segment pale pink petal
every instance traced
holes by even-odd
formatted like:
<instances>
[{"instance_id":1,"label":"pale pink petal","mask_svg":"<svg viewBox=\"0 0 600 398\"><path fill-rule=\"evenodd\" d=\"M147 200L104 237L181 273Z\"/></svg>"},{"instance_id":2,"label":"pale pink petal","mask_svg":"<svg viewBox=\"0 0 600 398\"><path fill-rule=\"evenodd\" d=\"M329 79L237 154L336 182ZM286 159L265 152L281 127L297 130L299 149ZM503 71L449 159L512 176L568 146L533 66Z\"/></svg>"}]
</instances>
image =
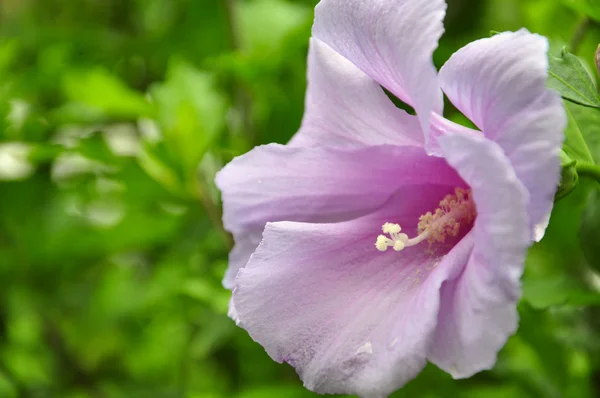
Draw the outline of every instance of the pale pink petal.
<instances>
[{"instance_id":1,"label":"pale pink petal","mask_svg":"<svg viewBox=\"0 0 600 398\"><path fill-rule=\"evenodd\" d=\"M523 271L526 249L531 244L526 208L527 192L512 168L510 162L499 145L481 136L470 133L449 133L438 139L448 161L471 187L478 213L473 230L474 248L467 265L458 278L445 284L442 290L442 303L439 313L439 324L428 357L434 363L457 378L466 377L494 365L497 353L517 327L518 317L516 306L520 296L520 277Z\"/></svg>"},{"instance_id":2,"label":"pale pink petal","mask_svg":"<svg viewBox=\"0 0 600 398\"><path fill-rule=\"evenodd\" d=\"M249 229L242 232L238 232L234 234L235 245L229 254L229 258L228 267L222 282L224 287L228 289L233 289L235 278L239 269L245 266L250 256L255 250L262 238L262 233L265 225L253 229Z\"/></svg>"},{"instance_id":3,"label":"pale pink petal","mask_svg":"<svg viewBox=\"0 0 600 398\"><path fill-rule=\"evenodd\" d=\"M426 354L436 325L441 283L462 269L473 246L468 235L449 252L429 253L427 244L407 248L401 252L379 252L373 244L383 222L392 221L407 225L406 232L413 235L418 216L437 207L439 201L452 190L448 186L404 186L393 199L377 212L356 220L329 224L311 224L287 222L269 223L265 229L263 242L237 277L234 302L242 325L256 341L260 343L274 360L288 363L295 367L307 388L320 393L356 394L363 397L385 397L415 376L426 363Z\"/></svg>"},{"instance_id":4,"label":"pale pink petal","mask_svg":"<svg viewBox=\"0 0 600 398\"><path fill-rule=\"evenodd\" d=\"M427 156L422 148L414 147L377 146L354 149L344 149L313 147L293 147L271 144L255 148L248 153L233 160L217 175L216 182L222 192L224 207L224 225L231 232L238 233L261 228L269 221L293 221L330 222L351 219L380 207L400 186L412 184L436 184L457 186L463 183L454 170L443 159Z\"/></svg>"},{"instance_id":5,"label":"pale pink petal","mask_svg":"<svg viewBox=\"0 0 600 398\"><path fill-rule=\"evenodd\" d=\"M438 114L431 114L430 137L431 139L429 147L429 152L438 156L443 156L443 152L440 147L437 141L437 137L453 132L459 132L476 134L483 135L480 131L469 128L461 125L449 120Z\"/></svg>"},{"instance_id":6,"label":"pale pink petal","mask_svg":"<svg viewBox=\"0 0 600 398\"><path fill-rule=\"evenodd\" d=\"M399 98L414 108L419 118L426 141L429 129L429 118L431 111L442 113L443 103L437 80L436 70L432 61L432 54L438 45L438 41L443 31L442 21L445 14L446 5L443 0L378 0L374 1L354 0L323 0L316 6L313 36L327 44Z\"/></svg>"},{"instance_id":7,"label":"pale pink petal","mask_svg":"<svg viewBox=\"0 0 600 398\"><path fill-rule=\"evenodd\" d=\"M516 32L507 32L470 43L453 55L440 71L440 83L444 91L453 104L474 122L483 132L485 136L497 142L509 158L518 177L529 191L530 197L528 208L531 228L541 223L552 208L554 194L558 184L560 167L558 154L562 143L566 119L561 100L558 95L546 87L547 69L547 40L541 36L523 30Z\"/></svg>"},{"instance_id":8,"label":"pale pink petal","mask_svg":"<svg viewBox=\"0 0 600 398\"><path fill-rule=\"evenodd\" d=\"M305 112L301 128L289 144L297 146L307 146L358 147L368 145L390 144L423 146L424 138L418 119L397 108L390 100L378 84L353 64L318 39L312 38L308 58L308 85L305 103Z\"/></svg>"},{"instance_id":9,"label":"pale pink petal","mask_svg":"<svg viewBox=\"0 0 600 398\"><path fill-rule=\"evenodd\" d=\"M533 237L535 242L540 242L543 238L545 234L547 228L550 222L551 216L551 212L548 212L544 218L537 224L534 227Z\"/></svg>"},{"instance_id":10,"label":"pale pink petal","mask_svg":"<svg viewBox=\"0 0 600 398\"><path fill-rule=\"evenodd\" d=\"M233 294L229 300L228 307L228 311L227 316L235 322L237 326L241 326L241 324L235 305L233 298Z\"/></svg>"}]
</instances>

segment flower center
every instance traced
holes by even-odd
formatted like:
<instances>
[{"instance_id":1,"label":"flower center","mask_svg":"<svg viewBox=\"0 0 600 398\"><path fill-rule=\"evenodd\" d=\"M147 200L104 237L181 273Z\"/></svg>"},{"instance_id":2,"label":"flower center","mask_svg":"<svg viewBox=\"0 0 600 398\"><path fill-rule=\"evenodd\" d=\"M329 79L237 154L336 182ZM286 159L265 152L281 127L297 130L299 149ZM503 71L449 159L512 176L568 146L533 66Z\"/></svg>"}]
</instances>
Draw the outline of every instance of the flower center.
<instances>
[{"instance_id":1,"label":"flower center","mask_svg":"<svg viewBox=\"0 0 600 398\"><path fill-rule=\"evenodd\" d=\"M387 222L382 227L383 234L378 236L375 245L378 250L384 252L391 246L395 251L400 251L407 247L416 245L426 240L431 244L437 242L444 242L448 236L457 236L462 225L468 225L473 221L476 215L476 208L472 198L472 191L461 188L456 188L454 193L446 195L434 212L429 212L419 217L418 230L418 235L413 238L409 238L407 234L401 233L401 225Z\"/></svg>"}]
</instances>

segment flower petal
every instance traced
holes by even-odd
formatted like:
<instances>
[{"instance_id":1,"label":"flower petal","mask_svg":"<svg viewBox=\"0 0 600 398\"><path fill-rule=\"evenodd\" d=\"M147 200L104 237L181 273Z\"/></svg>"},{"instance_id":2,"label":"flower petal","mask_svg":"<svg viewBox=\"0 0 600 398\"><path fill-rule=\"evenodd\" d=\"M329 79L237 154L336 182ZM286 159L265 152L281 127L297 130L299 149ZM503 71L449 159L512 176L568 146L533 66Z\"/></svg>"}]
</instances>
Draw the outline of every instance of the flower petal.
<instances>
[{"instance_id":1,"label":"flower petal","mask_svg":"<svg viewBox=\"0 0 600 398\"><path fill-rule=\"evenodd\" d=\"M478 213L472 233L474 237L474 248L466 266L458 278L445 284L442 290L442 303L439 313L439 322L434 341L428 356L430 360L456 378L467 377L479 371L490 368L494 365L497 353L517 327L518 319L516 306L520 296L520 277L523 270L527 246L531 245L526 207L528 193L516 176L509 160L497 144L481 136L470 133L449 133L439 138L439 142L449 163L455 167L472 190Z\"/></svg>"},{"instance_id":2,"label":"flower petal","mask_svg":"<svg viewBox=\"0 0 600 398\"><path fill-rule=\"evenodd\" d=\"M427 141L430 111L442 113L443 103L437 80L436 71L432 61L432 56L443 30L443 18L445 14L446 5L443 0L381 0L375 1L353 0L322 0L315 9L315 22L313 28L313 36L321 40L357 66L364 72L402 100L414 108L418 116Z\"/></svg>"},{"instance_id":3,"label":"flower petal","mask_svg":"<svg viewBox=\"0 0 600 398\"><path fill-rule=\"evenodd\" d=\"M552 208L554 194L558 185L560 168L559 153L563 139L563 131L566 125L565 113L559 96L546 87L547 69L547 40L541 36L522 30L517 32L506 32L468 44L452 56L439 72L440 84L451 102L475 123L487 137L497 142L509 158L519 179L523 182L530 195L528 210L531 228L541 223Z\"/></svg>"},{"instance_id":4,"label":"flower petal","mask_svg":"<svg viewBox=\"0 0 600 398\"><path fill-rule=\"evenodd\" d=\"M293 147L272 144L255 148L248 153L233 160L217 175L216 182L222 192L224 207L224 225L230 232L237 233L263 227L269 221L292 221L331 222L351 219L369 212L383 205L400 186L411 184L434 184L458 186L463 183L454 170L442 159L427 156L422 148L414 147L377 146L354 149L344 149L313 147Z\"/></svg>"},{"instance_id":5,"label":"flower petal","mask_svg":"<svg viewBox=\"0 0 600 398\"><path fill-rule=\"evenodd\" d=\"M233 320L236 324L236 325L241 326L241 322L240 322L238 314L234 304L233 295L230 298L228 305L228 317Z\"/></svg>"},{"instance_id":6,"label":"flower petal","mask_svg":"<svg viewBox=\"0 0 600 398\"><path fill-rule=\"evenodd\" d=\"M430 152L436 156L443 156L443 152L440 147L437 138L442 135L453 132L459 132L477 134L481 135L482 134L479 130L475 130L456 123L438 114L431 114L430 137L431 139L429 147Z\"/></svg>"},{"instance_id":7,"label":"flower petal","mask_svg":"<svg viewBox=\"0 0 600 398\"><path fill-rule=\"evenodd\" d=\"M472 245L467 237L448 254L431 255L426 252L427 245L409 247L401 252L389 251L381 254L373 245L383 223L392 220L408 225L416 223L419 215L436 207L440 199L452 190L446 186L404 186L394 198L376 213L351 221L327 224L311 224L287 222L269 223L265 229L263 241L236 279L234 300L241 324L256 341L260 343L274 360L288 363L295 367L307 388L320 393L336 393L355 394L365 397L384 397L415 376L426 363L426 353L436 324L441 284L465 264Z\"/></svg>"},{"instance_id":8,"label":"flower petal","mask_svg":"<svg viewBox=\"0 0 600 398\"><path fill-rule=\"evenodd\" d=\"M453 169L442 159L427 156L422 148L383 146L345 150L330 148L295 148L273 144L256 148L244 155L235 159L218 174L216 181L223 194L224 226L234 234L236 244L229 257L229 266L223 281L224 286L230 289L234 287L234 279L238 272L246 263L260 241L265 224L270 221L291 221L330 222L351 219L382 206L401 185L437 183L441 185L462 186L463 182Z\"/></svg>"},{"instance_id":9,"label":"flower petal","mask_svg":"<svg viewBox=\"0 0 600 398\"><path fill-rule=\"evenodd\" d=\"M340 147L358 147L368 145L390 144L423 146L424 138L418 119L395 107L379 85L353 64L318 39L312 38L308 58L308 86L305 104L305 111L301 129L291 141L291 145L300 146L310 146L314 145Z\"/></svg>"},{"instance_id":10,"label":"flower petal","mask_svg":"<svg viewBox=\"0 0 600 398\"><path fill-rule=\"evenodd\" d=\"M235 285L235 279L239 270L240 269L245 266L248 260L262 239L263 226L255 228L247 230L243 232L234 233L235 244L229 255L228 267L225 274L222 282L224 287L228 289L233 289Z\"/></svg>"}]
</instances>

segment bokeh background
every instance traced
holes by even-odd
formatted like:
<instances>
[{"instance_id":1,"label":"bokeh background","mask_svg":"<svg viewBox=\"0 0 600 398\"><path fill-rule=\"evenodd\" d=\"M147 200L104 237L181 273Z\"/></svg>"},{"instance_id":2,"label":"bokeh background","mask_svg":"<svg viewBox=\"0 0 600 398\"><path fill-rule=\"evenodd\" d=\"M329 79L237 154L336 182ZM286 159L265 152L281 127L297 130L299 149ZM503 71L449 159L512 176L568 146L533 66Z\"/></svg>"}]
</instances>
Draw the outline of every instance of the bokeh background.
<instances>
[{"instance_id":1,"label":"bokeh background","mask_svg":"<svg viewBox=\"0 0 600 398\"><path fill-rule=\"evenodd\" d=\"M299 127L303 111L307 46L316 0L0 0L0 397L298 398L310 397L290 366L277 364L226 316L229 292L220 286L232 238L221 228L219 195L212 178L225 163L256 145L271 142L285 143ZM531 250L525 280L525 298L520 305L521 328L502 351L495 368L467 380L455 381L432 365L394 397L600 397L600 322L596 276L584 262L575 235L586 190L579 190L557 204L547 238ZM524 27L549 37L554 53L565 45L587 62L593 75L593 55L600 38L600 8L591 0L449 0L445 32L434 58L438 68L458 47L494 32ZM449 117L463 120L448 106Z\"/></svg>"}]
</instances>

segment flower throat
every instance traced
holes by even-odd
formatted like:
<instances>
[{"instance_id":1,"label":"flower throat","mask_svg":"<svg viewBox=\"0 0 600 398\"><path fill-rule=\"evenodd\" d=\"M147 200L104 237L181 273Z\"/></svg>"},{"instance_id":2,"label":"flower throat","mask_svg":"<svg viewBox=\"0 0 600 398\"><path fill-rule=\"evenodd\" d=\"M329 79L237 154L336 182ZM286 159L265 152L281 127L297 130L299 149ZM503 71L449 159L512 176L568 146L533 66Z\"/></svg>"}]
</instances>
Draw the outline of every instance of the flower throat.
<instances>
[{"instance_id":1,"label":"flower throat","mask_svg":"<svg viewBox=\"0 0 600 398\"><path fill-rule=\"evenodd\" d=\"M429 212L419 217L418 230L418 235L413 238L409 238L407 234L401 233L401 225L387 222L382 226L383 234L378 236L375 245L379 251L384 252L391 246L395 251L400 251L407 247L416 245L426 240L431 244L438 242L443 243L448 236L453 237L457 236L460 230L461 226L470 224L474 219L476 215L476 208L472 198L472 191L461 188L456 188L453 194L446 195L434 212Z\"/></svg>"}]
</instances>

